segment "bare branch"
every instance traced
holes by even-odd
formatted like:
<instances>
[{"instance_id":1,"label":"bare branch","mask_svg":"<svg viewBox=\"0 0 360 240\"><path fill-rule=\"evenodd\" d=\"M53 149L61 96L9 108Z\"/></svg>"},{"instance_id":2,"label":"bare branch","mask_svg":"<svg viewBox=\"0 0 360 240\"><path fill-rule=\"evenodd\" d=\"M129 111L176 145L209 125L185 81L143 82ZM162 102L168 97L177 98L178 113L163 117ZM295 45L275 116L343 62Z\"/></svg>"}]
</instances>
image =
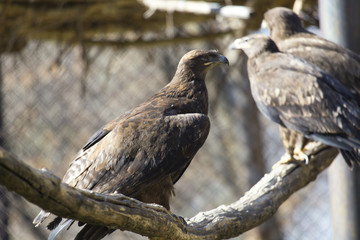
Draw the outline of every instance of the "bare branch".
<instances>
[{"instance_id":1,"label":"bare branch","mask_svg":"<svg viewBox=\"0 0 360 240\"><path fill-rule=\"evenodd\" d=\"M107 195L76 189L62 183L60 179L48 171L35 169L20 161L4 150L0 149L0 183L40 207L59 216L73 219L97 225L102 225L112 228L131 231L153 239L222 239L237 236L244 232L257 226L268 219L276 212L278 208L290 195L314 180L319 173L328 167L337 154L337 150L318 143L313 143L305 147L311 163L305 167L298 167L292 164L281 165L267 174L239 200L227 206L223 205L209 211L200 213L188 220L186 225L177 217L169 212L164 208L155 204L146 204L120 194L112 195Z\"/></svg>"},{"instance_id":2,"label":"bare branch","mask_svg":"<svg viewBox=\"0 0 360 240\"><path fill-rule=\"evenodd\" d=\"M221 16L228 17L234 17L244 19L249 19L254 12L252 8L244 6L237 6L231 5L227 6L223 6L218 3L213 2L197 1L188 1L166 0L142 0L142 3L149 8L148 13L145 13L145 17L148 18L157 10L169 12L177 12L188 13L209 15L210 14L217 14Z\"/></svg>"}]
</instances>

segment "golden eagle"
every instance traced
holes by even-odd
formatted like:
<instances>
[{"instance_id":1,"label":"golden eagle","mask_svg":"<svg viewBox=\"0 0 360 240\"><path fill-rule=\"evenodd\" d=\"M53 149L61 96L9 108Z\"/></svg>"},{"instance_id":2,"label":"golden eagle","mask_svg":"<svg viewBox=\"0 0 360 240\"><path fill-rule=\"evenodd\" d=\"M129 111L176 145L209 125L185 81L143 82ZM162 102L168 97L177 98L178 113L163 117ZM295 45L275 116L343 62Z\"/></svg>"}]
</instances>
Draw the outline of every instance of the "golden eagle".
<instances>
[{"instance_id":1,"label":"golden eagle","mask_svg":"<svg viewBox=\"0 0 360 240\"><path fill-rule=\"evenodd\" d=\"M210 123L208 116L208 96L205 79L208 70L220 64L228 64L228 60L218 52L213 50L193 50L184 55L180 61L172 81L152 97L138 106L115 119L96 132L75 157L63 178L63 182L75 187L101 193L121 193L147 203L157 203L170 210L169 202L174 190L173 186L180 178L190 163L196 153L204 143L209 133ZM86 224L75 238L89 240L100 239L114 231L114 229ZM47 226L52 232L48 239L53 239L64 229L68 228L75 220L57 218ZM43 211L34 219L34 224L38 225L50 214Z\"/></svg>"},{"instance_id":2,"label":"golden eagle","mask_svg":"<svg viewBox=\"0 0 360 240\"><path fill-rule=\"evenodd\" d=\"M277 7L267 11L264 15L264 20L270 31L270 37L276 44L280 51L288 53L316 65L326 72L337 79L354 94L360 104L360 56L354 52L310 32L303 28L300 19L297 14L287 8L281 7ZM283 143L289 154L296 158L296 154L300 153L307 141L303 135L294 131L280 127Z\"/></svg>"},{"instance_id":3,"label":"golden eagle","mask_svg":"<svg viewBox=\"0 0 360 240\"><path fill-rule=\"evenodd\" d=\"M261 112L274 122L284 127L303 134L310 139L321 142L339 149L347 163L351 166L353 162L360 162L360 109L355 95L339 81L316 66L287 53L280 52L274 41L265 35L255 34L234 41L231 48L243 50L248 57L247 67L253 97Z\"/></svg>"}]
</instances>

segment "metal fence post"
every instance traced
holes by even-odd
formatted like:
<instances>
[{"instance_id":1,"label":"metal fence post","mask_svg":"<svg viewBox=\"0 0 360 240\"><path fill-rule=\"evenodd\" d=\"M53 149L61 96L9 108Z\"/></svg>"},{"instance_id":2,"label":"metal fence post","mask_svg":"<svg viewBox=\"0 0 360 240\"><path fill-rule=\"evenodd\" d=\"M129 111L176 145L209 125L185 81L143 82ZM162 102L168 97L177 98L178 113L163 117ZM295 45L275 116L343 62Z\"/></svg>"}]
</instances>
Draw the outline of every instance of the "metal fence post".
<instances>
[{"instance_id":1,"label":"metal fence post","mask_svg":"<svg viewBox=\"0 0 360 240\"><path fill-rule=\"evenodd\" d=\"M360 167L356 165L352 171L347 167L344 161L338 159L333 162L329 169L329 177L332 218L333 224L333 239L350 240L360 239ZM360 0L319 0L320 25L323 36L328 39L337 43L358 53L360 52Z\"/></svg>"}]
</instances>

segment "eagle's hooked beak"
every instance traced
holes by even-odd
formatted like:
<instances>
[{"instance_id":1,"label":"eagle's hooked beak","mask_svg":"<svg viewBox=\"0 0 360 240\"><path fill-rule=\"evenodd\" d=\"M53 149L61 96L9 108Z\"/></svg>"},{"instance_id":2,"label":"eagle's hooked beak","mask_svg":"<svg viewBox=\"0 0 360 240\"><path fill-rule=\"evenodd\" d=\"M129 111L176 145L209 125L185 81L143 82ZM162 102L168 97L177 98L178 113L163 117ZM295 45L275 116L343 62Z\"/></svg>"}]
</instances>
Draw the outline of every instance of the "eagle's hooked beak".
<instances>
[{"instance_id":1,"label":"eagle's hooked beak","mask_svg":"<svg viewBox=\"0 0 360 240\"><path fill-rule=\"evenodd\" d=\"M236 50L241 50L246 49L251 47L249 43L248 44L248 39L247 37L243 37L243 38L236 39L229 47L229 49Z\"/></svg>"},{"instance_id":2,"label":"eagle's hooked beak","mask_svg":"<svg viewBox=\"0 0 360 240\"><path fill-rule=\"evenodd\" d=\"M263 21L262 19L261 25L261 29L262 29L268 28L268 25L265 19Z\"/></svg>"},{"instance_id":3,"label":"eagle's hooked beak","mask_svg":"<svg viewBox=\"0 0 360 240\"><path fill-rule=\"evenodd\" d=\"M229 65L229 61L228 60L225 56L221 55L219 59L219 62L223 64Z\"/></svg>"},{"instance_id":4,"label":"eagle's hooked beak","mask_svg":"<svg viewBox=\"0 0 360 240\"><path fill-rule=\"evenodd\" d=\"M220 54L219 53L219 57L211 60L207 62L204 63L205 67L206 66L214 64L216 65L217 64L224 64L229 65L229 63L228 59L224 56Z\"/></svg>"}]
</instances>

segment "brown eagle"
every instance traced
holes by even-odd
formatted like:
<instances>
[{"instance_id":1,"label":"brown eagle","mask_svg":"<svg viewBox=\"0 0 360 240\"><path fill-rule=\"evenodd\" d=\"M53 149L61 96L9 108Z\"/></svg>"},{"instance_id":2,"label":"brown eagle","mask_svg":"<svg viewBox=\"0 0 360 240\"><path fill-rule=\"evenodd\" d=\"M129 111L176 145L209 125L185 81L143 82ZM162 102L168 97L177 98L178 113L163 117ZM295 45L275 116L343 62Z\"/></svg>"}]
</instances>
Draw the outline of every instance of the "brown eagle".
<instances>
[{"instance_id":1,"label":"brown eagle","mask_svg":"<svg viewBox=\"0 0 360 240\"><path fill-rule=\"evenodd\" d=\"M193 50L184 55L180 61L172 81L151 98L107 124L95 133L75 157L65 175L63 181L71 186L101 193L121 193L147 203L157 203L170 210L169 202L174 190L174 185L182 175L190 163L196 153L204 143L209 133L210 123L208 116L208 95L205 80L208 70L220 64L229 64L228 60L216 50ZM86 224L74 239L84 239L89 240L100 239L114 231L105 227ZM57 218L47 226L52 231L48 239L53 239L64 229L68 228L75 220ZM34 219L34 224L38 225L50 214L43 211Z\"/></svg>"},{"instance_id":2,"label":"brown eagle","mask_svg":"<svg viewBox=\"0 0 360 240\"><path fill-rule=\"evenodd\" d=\"M271 38L276 44L280 51L288 53L316 65L329 74L337 79L354 94L360 104L360 56L354 52L314 34L306 30L302 25L299 16L288 8L281 7L277 7L267 11L264 15L264 20L270 31ZM283 143L287 151L291 155L300 153L307 141L305 137L299 133L285 128L281 128L281 132Z\"/></svg>"},{"instance_id":3,"label":"brown eagle","mask_svg":"<svg viewBox=\"0 0 360 240\"><path fill-rule=\"evenodd\" d=\"M230 48L243 50L248 57L247 67L253 97L261 112L274 122L284 127L303 134L308 138L338 148L349 165L360 160L360 108L355 95L339 81L316 66L290 54L280 52L274 41L263 35L257 34L235 40Z\"/></svg>"}]
</instances>

